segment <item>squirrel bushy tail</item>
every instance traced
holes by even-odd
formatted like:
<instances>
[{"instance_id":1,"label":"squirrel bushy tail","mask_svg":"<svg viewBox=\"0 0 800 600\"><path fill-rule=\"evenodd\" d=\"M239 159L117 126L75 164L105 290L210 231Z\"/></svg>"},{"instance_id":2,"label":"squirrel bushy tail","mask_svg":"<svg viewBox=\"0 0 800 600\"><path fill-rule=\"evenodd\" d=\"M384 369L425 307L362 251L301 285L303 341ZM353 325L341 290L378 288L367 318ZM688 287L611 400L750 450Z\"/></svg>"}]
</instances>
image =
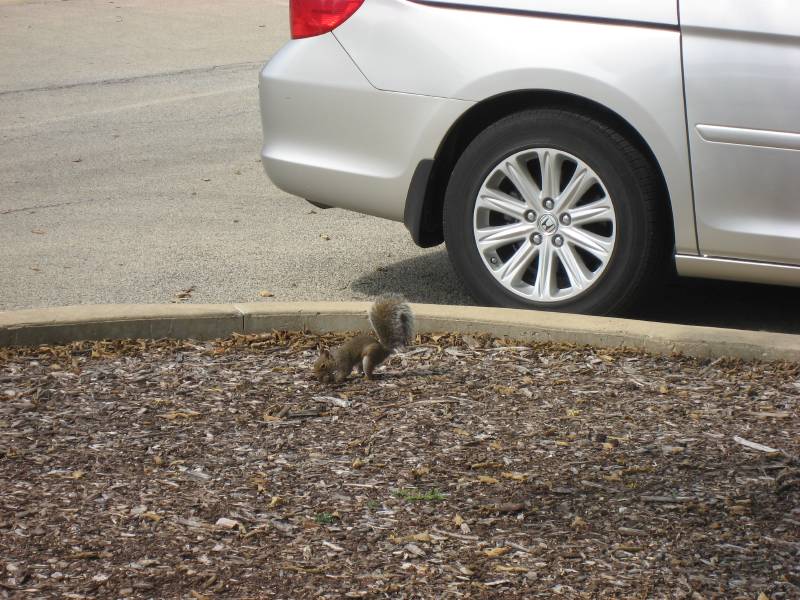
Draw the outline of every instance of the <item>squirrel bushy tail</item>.
<instances>
[{"instance_id":1,"label":"squirrel bushy tail","mask_svg":"<svg viewBox=\"0 0 800 600\"><path fill-rule=\"evenodd\" d=\"M392 350L404 347L410 343L414 335L414 316L404 297L398 294L388 294L378 297L369 310L369 321L381 344L385 347Z\"/></svg>"}]
</instances>

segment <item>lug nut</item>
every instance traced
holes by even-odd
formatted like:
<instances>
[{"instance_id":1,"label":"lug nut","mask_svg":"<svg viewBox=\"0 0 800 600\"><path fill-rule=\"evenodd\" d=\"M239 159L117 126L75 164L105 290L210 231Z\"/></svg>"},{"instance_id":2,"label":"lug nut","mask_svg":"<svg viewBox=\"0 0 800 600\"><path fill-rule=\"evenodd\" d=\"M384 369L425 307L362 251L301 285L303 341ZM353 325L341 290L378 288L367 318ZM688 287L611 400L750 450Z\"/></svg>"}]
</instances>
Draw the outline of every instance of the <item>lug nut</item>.
<instances>
[{"instance_id":1,"label":"lug nut","mask_svg":"<svg viewBox=\"0 0 800 600\"><path fill-rule=\"evenodd\" d=\"M538 245L542 243L543 239L542 235L538 232L531 235L530 240L533 244Z\"/></svg>"},{"instance_id":2,"label":"lug nut","mask_svg":"<svg viewBox=\"0 0 800 600\"><path fill-rule=\"evenodd\" d=\"M554 206L554 202L551 198L547 198L543 201L543 205L546 210L551 210Z\"/></svg>"},{"instance_id":3,"label":"lug nut","mask_svg":"<svg viewBox=\"0 0 800 600\"><path fill-rule=\"evenodd\" d=\"M491 257L490 260L491 264L496 265L498 261L496 257Z\"/></svg>"},{"instance_id":4,"label":"lug nut","mask_svg":"<svg viewBox=\"0 0 800 600\"><path fill-rule=\"evenodd\" d=\"M524 213L524 215L525 219L529 222L533 223L536 219L536 214L533 210L529 210Z\"/></svg>"},{"instance_id":5,"label":"lug nut","mask_svg":"<svg viewBox=\"0 0 800 600\"><path fill-rule=\"evenodd\" d=\"M571 218L569 214L565 213L561 215L560 220L563 225L570 225L571 222Z\"/></svg>"},{"instance_id":6,"label":"lug nut","mask_svg":"<svg viewBox=\"0 0 800 600\"><path fill-rule=\"evenodd\" d=\"M557 247L561 247L563 244L563 240L562 236L558 235L557 235L553 237L553 245Z\"/></svg>"}]
</instances>

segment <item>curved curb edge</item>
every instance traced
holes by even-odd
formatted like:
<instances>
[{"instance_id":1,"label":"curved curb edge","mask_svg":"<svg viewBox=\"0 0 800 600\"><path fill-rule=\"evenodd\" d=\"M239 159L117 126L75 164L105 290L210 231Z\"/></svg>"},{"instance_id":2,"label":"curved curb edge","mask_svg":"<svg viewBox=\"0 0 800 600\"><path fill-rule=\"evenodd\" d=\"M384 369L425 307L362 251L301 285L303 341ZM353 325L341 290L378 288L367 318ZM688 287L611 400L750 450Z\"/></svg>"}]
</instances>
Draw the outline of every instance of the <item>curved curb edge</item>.
<instances>
[{"instance_id":1,"label":"curved curb edge","mask_svg":"<svg viewBox=\"0 0 800 600\"><path fill-rule=\"evenodd\" d=\"M305 330L316 332L367 330L366 310L370 304L361 302L323 302L267 303L195 305L194 304L90 305L0 312L0 346L28 346L86 340L140 338L179 338L210 339L229 336L233 333L256 333L274 330ZM495 308L413 304L419 332L487 333L527 341L565 342L600 347L624 347L660 354L680 353L701 358L729 357L750 360L785 360L800 362L800 335L668 324L603 317Z\"/></svg>"}]
</instances>

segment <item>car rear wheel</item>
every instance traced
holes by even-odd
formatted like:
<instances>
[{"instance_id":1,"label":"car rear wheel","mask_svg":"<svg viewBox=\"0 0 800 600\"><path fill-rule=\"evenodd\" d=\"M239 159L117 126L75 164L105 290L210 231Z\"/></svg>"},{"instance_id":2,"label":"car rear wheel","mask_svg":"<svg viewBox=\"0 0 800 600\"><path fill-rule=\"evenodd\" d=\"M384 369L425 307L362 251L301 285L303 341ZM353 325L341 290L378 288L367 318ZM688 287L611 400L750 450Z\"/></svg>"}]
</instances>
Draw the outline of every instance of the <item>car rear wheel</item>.
<instances>
[{"instance_id":1,"label":"car rear wheel","mask_svg":"<svg viewBox=\"0 0 800 600\"><path fill-rule=\"evenodd\" d=\"M600 122L585 115L553 109L541 109L514 114L494 124L478 135L462 154L453 171L445 196L444 221L445 238L451 261L472 295L480 302L493 305L603 314L622 312L635 302L658 274L663 255L665 222L658 223L663 202L659 196L655 171L642 154L619 133Z\"/></svg>"}]
</instances>

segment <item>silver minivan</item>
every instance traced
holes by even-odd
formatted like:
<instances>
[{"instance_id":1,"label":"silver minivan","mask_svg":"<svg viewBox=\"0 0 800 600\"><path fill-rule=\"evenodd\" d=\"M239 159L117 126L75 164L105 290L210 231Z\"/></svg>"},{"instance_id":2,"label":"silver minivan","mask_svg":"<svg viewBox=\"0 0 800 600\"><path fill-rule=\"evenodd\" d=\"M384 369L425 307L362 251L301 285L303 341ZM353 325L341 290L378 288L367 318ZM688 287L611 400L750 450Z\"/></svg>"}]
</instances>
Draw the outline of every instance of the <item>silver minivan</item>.
<instances>
[{"instance_id":1,"label":"silver minivan","mask_svg":"<svg viewBox=\"0 0 800 600\"><path fill-rule=\"evenodd\" d=\"M672 267L681 275L800 286L800 4L787 0L290 0L291 40L263 67L260 77L264 169L277 186L320 206L338 207L404 222L416 244L427 247L445 242L452 264L473 296L484 304L603 314L622 312Z\"/></svg>"}]
</instances>

